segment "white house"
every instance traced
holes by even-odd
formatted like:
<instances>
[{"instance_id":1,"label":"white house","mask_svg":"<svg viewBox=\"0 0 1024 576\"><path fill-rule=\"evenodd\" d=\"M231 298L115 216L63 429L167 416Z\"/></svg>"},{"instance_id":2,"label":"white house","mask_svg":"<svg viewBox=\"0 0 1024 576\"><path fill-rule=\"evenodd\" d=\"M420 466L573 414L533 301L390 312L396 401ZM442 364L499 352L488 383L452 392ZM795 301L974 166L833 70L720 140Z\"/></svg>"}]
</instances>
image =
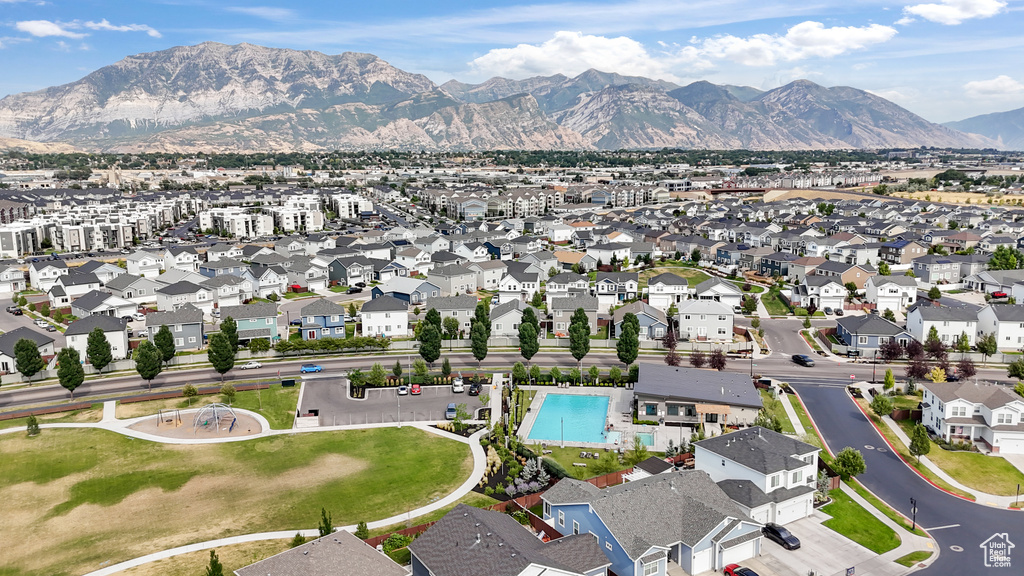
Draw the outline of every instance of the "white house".
<instances>
[{"instance_id":1,"label":"white house","mask_svg":"<svg viewBox=\"0 0 1024 576\"><path fill-rule=\"evenodd\" d=\"M366 302L362 307L359 314L361 319L363 336L374 336L407 337L409 330L408 305L406 301L387 295L383 295Z\"/></svg>"},{"instance_id":2,"label":"white house","mask_svg":"<svg viewBox=\"0 0 1024 576\"><path fill-rule=\"evenodd\" d=\"M879 276L871 276L865 283L865 298L867 302L875 304L878 311L891 310L895 312L899 312L907 308L916 302L917 294L917 283L915 279L905 276Z\"/></svg>"},{"instance_id":3,"label":"white house","mask_svg":"<svg viewBox=\"0 0 1024 576\"><path fill-rule=\"evenodd\" d=\"M68 274L68 269L65 263L61 260L55 261L44 261L31 263L29 267L29 281L31 286L37 290L48 292L60 276Z\"/></svg>"},{"instance_id":4,"label":"white house","mask_svg":"<svg viewBox=\"0 0 1024 576\"><path fill-rule=\"evenodd\" d=\"M808 275L801 282L793 288L791 301L794 305L804 308L814 306L820 309L827 308L837 308L842 309L847 290L841 284L831 277L824 276Z\"/></svg>"},{"instance_id":5,"label":"white house","mask_svg":"<svg viewBox=\"0 0 1024 576\"><path fill-rule=\"evenodd\" d=\"M984 384L980 385L970 382L950 382L938 383L924 382L920 385L923 391L922 404L923 410L922 421L924 425L948 442L981 442L994 453L1011 454L1024 454L1024 400L1004 386Z\"/></svg>"},{"instance_id":6,"label":"white house","mask_svg":"<svg viewBox=\"0 0 1024 576\"><path fill-rule=\"evenodd\" d=\"M26 289L26 283L24 271L14 266L9 266L0 271L0 293L15 293Z\"/></svg>"},{"instance_id":7,"label":"white house","mask_svg":"<svg viewBox=\"0 0 1024 576\"><path fill-rule=\"evenodd\" d=\"M395 261L411 271L415 271L422 275L426 275L433 266L430 258L430 254L414 246L410 246L396 252Z\"/></svg>"},{"instance_id":8,"label":"white house","mask_svg":"<svg viewBox=\"0 0 1024 576\"><path fill-rule=\"evenodd\" d=\"M518 332L522 319L523 314L527 308L532 307L517 298L492 308L489 316L492 328L491 333L491 337L518 337ZM540 319L544 316L534 309L535 316Z\"/></svg>"},{"instance_id":9,"label":"white house","mask_svg":"<svg viewBox=\"0 0 1024 576\"><path fill-rule=\"evenodd\" d=\"M128 274L149 278L158 276L162 268L162 259L158 256L149 252L138 251L126 256L126 265Z\"/></svg>"},{"instance_id":10,"label":"white house","mask_svg":"<svg viewBox=\"0 0 1024 576\"><path fill-rule=\"evenodd\" d=\"M954 345L964 332L973 347L976 338L978 311L972 307L954 307L919 305L907 314L907 332L919 342L924 343L927 339L932 327L936 328L940 341L949 346Z\"/></svg>"},{"instance_id":11,"label":"white house","mask_svg":"<svg viewBox=\"0 0 1024 576\"><path fill-rule=\"evenodd\" d=\"M733 327L735 316L732 308L722 303L711 300L688 300L678 306L678 315L679 337L691 340L729 341L733 341Z\"/></svg>"},{"instance_id":12,"label":"white house","mask_svg":"<svg viewBox=\"0 0 1024 576\"><path fill-rule=\"evenodd\" d=\"M1024 305L989 305L978 312L977 333L978 337L984 334L995 333L997 345L1000 350L1019 350L1024 348Z\"/></svg>"},{"instance_id":13,"label":"white house","mask_svg":"<svg viewBox=\"0 0 1024 576\"><path fill-rule=\"evenodd\" d=\"M504 303L514 299L519 299L529 303L533 296L539 289L539 282L535 274L515 270L511 270L506 273L499 282L498 290L500 302Z\"/></svg>"},{"instance_id":14,"label":"white house","mask_svg":"<svg viewBox=\"0 0 1024 576\"><path fill-rule=\"evenodd\" d=\"M749 517L758 522L784 524L809 516L813 513L813 495L815 491L819 448L765 428L756 426L693 443L695 469L707 472L718 485Z\"/></svg>"},{"instance_id":15,"label":"white house","mask_svg":"<svg viewBox=\"0 0 1024 576\"><path fill-rule=\"evenodd\" d=\"M711 300L718 301L730 307L740 306L742 298L742 291L732 283L717 277L712 277L697 285L694 289L695 298L702 300Z\"/></svg>"},{"instance_id":16,"label":"white house","mask_svg":"<svg viewBox=\"0 0 1024 576\"><path fill-rule=\"evenodd\" d=\"M157 290L157 307L159 311L170 311L175 310L187 304L191 304L206 314L212 313L214 301L213 291L209 288L186 281L181 281L164 287Z\"/></svg>"},{"instance_id":17,"label":"white house","mask_svg":"<svg viewBox=\"0 0 1024 576\"><path fill-rule=\"evenodd\" d=\"M688 280L672 273L663 273L651 278L648 282L648 303L653 307L666 312L674 303L677 307L689 298L690 290Z\"/></svg>"},{"instance_id":18,"label":"white house","mask_svg":"<svg viewBox=\"0 0 1024 576\"><path fill-rule=\"evenodd\" d=\"M499 260L490 260L482 262L475 262L465 266L476 273L476 285L477 289L496 290L507 269L506 263Z\"/></svg>"},{"instance_id":19,"label":"white house","mask_svg":"<svg viewBox=\"0 0 1024 576\"><path fill-rule=\"evenodd\" d=\"M126 358L130 353L129 341L127 333L127 321L118 316L112 316L99 314L81 318L71 323L65 333L67 347L77 350L81 359L87 361L87 342L89 334L96 328L100 328L111 347L111 352L114 360L120 360Z\"/></svg>"}]
</instances>

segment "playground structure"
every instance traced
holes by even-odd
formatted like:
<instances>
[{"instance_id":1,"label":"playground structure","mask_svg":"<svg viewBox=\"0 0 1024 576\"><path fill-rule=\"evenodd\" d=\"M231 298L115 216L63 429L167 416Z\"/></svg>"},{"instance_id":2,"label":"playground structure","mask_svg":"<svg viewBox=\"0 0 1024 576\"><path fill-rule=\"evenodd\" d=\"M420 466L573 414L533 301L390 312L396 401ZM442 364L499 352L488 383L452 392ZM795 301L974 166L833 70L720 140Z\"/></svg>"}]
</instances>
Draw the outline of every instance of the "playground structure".
<instances>
[{"instance_id":1,"label":"playground structure","mask_svg":"<svg viewBox=\"0 0 1024 576\"><path fill-rule=\"evenodd\" d=\"M156 418L157 426L168 426L176 428L182 425L182 421L179 409L162 409L157 412Z\"/></svg>"},{"instance_id":2,"label":"playground structure","mask_svg":"<svg viewBox=\"0 0 1024 576\"><path fill-rule=\"evenodd\" d=\"M225 429L229 435L233 431L238 419L234 410L228 405L221 403L214 403L202 407L195 415L193 421L193 436L202 428L217 433L221 431L223 425L227 425Z\"/></svg>"}]
</instances>

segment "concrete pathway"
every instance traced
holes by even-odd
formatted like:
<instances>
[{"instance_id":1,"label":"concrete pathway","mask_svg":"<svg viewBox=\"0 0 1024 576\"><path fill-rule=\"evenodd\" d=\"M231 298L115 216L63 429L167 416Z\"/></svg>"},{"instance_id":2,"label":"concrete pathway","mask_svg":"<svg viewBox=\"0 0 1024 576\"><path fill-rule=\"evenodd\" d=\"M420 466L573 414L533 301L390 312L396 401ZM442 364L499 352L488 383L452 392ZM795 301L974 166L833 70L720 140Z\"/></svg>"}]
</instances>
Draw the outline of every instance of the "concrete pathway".
<instances>
[{"instance_id":1,"label":"concrete pathway","mask_svg":"<svg viewBox=\"0 0 1024 576\"><path fill-rule=\"evenodd\" d=\"M1000 508L1008 508L1015 500L1014 496L1000 496L986 493L967 487L960 483L943 470L926 456L921 456L920 460L922 464L944 481L958 489L971 494L975 497L977 503ZM901 428L889 416L885 416L881 419L894 433L905 446L909 446L911 440ZM941 449L934 445L932 449ZM998 456L988 456L986 457L998 458Z\"/></svg>"},{"instance_id":2,"label":"concrete pathway","mask_svg":"<svg viewBox=\"0 0 1024 576\"><path fill-rule=\"evenodd\" d=\"M778 397L794 429L795 433L798 437L804 436L807 432L797 414L791 403L790 394L785 394L779 393Z\"/></svg>"}]
</instances>

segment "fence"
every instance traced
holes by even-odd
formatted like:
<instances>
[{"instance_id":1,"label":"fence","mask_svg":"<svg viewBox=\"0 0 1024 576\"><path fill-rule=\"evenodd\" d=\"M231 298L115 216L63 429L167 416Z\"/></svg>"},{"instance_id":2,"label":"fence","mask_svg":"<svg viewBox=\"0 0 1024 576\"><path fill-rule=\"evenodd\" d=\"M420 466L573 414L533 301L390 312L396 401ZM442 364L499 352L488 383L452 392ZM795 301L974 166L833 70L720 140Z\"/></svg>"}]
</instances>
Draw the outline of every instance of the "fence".
<instances>
[{"instance_id":1,"label":"fence","mask_svg":"<svg viewBox=\"0 0 1024 576\"><path fill-rule=\"evenodd\" d=\"M818 470L825 472L829 479L828 486L828 490L834 490L840 488L841 479L838 473L833 470L830 465L820 458L818 460Z\"/></svg>"},{"instance_id":2,"label":"fence","mask_svg":"<svg viewBox=\"0 0 1024 576\"><path fill-rule=\"evenodd\" d=\"M917 422L921 421L923 413L923 411L919 409L895 409L890 413L890 417L894 420L911 420Z\"/></svg>"},{"instance_id":3,"label":"fence","mask_svg":"<svg viewBox=\"0 0 1024 576\"><path fill-rule=\"evenodd\" d=\"M92 403L85 402L75 404L42 408L37 408L14 411L12 412L0 413L0 421L26 417L30 415L37 415L53 414L78 410L88 409L92 407Z\"/></svg>"}]
</instances>

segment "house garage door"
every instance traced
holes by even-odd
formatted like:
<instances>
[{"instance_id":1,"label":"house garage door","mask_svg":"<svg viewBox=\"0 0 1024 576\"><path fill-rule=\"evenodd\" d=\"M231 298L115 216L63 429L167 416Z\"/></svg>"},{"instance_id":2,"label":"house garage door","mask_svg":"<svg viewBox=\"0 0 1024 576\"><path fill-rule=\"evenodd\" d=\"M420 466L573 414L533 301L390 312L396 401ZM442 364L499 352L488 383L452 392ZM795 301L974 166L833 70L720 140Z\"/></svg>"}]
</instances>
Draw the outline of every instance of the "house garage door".
<instances>
[{"instance_id":1,"label":"house garage door","mask_svg":"<svg viewBox=\"0 0 1024 576\"><path fill-rule=\"evenodd\" d=\"M722 560L721 565L724 566L735 563L740 563L756 556L756 548L758 539L754 539L722 551Z\"/></svg>"},{"instance_id":2,"label":"house garage door","mask_svg":"<svg viewBox=\"0 0 1024 576\"><path fill-rule=\"evenodd\" d=\"M712 562L712 555L713 549L710 547L702 551L694 553L694 555L691 573L696 574L713 569Z\"/></svg>"},{"instance_id":3,"label":"house garage door","mask_svg":"<svg viewBox=\"0 0 1024 576\"><path fill-rule=\"evenodd\" d=\"M1024 454L1024 439L1018 438L1004 438L999 438L999 454Z\"/></svg>"},{"instance_id":4,"label":"house garage door","mask_svg":"<svg viewBox=\"0 0 1024 576\"><path fill-rule=\"evenodd\" d=\"M774 522L778 524L785 524L804 517L811 513L811 497L799 497L776 505L776 515Z\"/></svg>"}]
</instances>

